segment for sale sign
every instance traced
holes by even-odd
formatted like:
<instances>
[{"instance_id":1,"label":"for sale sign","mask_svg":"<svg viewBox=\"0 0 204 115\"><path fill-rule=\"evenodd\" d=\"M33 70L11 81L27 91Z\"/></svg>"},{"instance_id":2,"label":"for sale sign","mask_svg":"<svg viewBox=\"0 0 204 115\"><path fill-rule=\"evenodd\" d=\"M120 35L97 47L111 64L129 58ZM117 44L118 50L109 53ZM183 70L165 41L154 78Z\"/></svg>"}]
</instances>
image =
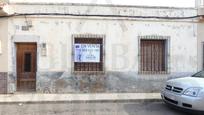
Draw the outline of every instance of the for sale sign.
<instances>
[{"instance_id":1,"label":"for sale sign","mask_svg":"<svg viewBox=\"0 0 204 115\"><path fill-rule=\"evenodd\" d=\"M98 63L100 62L100 44L75 44L74 46L75 56L74 54L75 58L75 62L88 62L91 63L89 62Z\"/></svg>"}]
</instances>

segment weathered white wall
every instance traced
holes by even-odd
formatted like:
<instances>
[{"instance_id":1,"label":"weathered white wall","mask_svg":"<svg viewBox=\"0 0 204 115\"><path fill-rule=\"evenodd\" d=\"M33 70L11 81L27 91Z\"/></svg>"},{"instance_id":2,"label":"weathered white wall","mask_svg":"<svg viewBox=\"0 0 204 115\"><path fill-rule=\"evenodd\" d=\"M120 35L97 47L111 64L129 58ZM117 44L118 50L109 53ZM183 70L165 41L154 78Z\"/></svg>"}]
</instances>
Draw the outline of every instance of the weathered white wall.
<instances>
[{"instance_id":1,"label":"weathered white wall","mask_svg":"<svg viewBox=\"0 0 204 115\"><path fill-rule=\"evenodd\" d=\"M2 50L2 54L0 54L0 72L7 72L8 70L8 23L7 18L3 18L5 19L1 19L0 22L0 39L1 43L2 47L1 45Z\"/></svg>"},{"instance_id":2,"label":"weathered white wall","mask_svg":"<svg viewBox=\"0 0 204 115\"><path fill-rule=\"evenodd\" d=\"M9 37L10 41L8 45L12 46L12 36L21 35L39 36L40 38L38 48L38 71L71 71L71 65L72 57L71 59L72 35L75 34L101 34L106 36L105 43L105 67L106 71L129 71L138 72L138 36L149 35L170 36L170 53L169 62L170 72L192 72L197 71L197 41L196 37L197 28L197 24L192 22L192 20L175 20L173 21L152 19L148 20L121 18L78 17L66 16L25 16L21 17L14 17L9 19ZM63 13L88 14L105 14L107 15L118 14L134 16L134 15L149 16L176 16L180 17L185 16L191 16L197 13L195 9L183 9L155 8L133 7L128 8L124 7L99 6L73 5L68 6L64 5L12 5L17 13L54 13L58 12ZM45 57L40 56L40 43L47 43L48 47L48 55ZM13 62L15 61L12 55L13 49L9 46L9 71L13 71ZM31 22L33 26L27 31L22 31L21 27L26 25L26 21Z\"/></svg>"},{"instance_id":3,"label":"weathered white wall","mask_svg":"<svg viewBox=\"0 0 204 115\"><path fill-rule=\"evenodd\" d=\"M70 71L71 67L71 58L72 34L101 34L106 35L105 44L105 59L106 63L105 65L107 71L138 71L138 36L147 35L151 35L170 36L170 72L190 72L197 71L197 47L196 31L197 27L196 24L187 22L170 22L136 21L107 20L93 19L85 19L53 18L55 17L49 18L31 18L27 17L27 20L31 21L33 26L29 31L22 31L20 27L25 24L25 17L15 18L9 20L9 23L10 37L14 35L33 35L40 36L40 43L46 42L48 46L48 53L47 57L43 57L39 56L39 64L38 71ZM12 59L8 62L12 62ZM8 66L12 68L12 65Z\"/></svg>"},{"instance_id":4,"label":"weathered white wall","mask_svg":"<svg viewBox=\"0 0 204 115\"><path fill-rule=\"evenodd\" d=\"M79 14L88 14L107 15L116 15L143 16L163 16L176 17L193 16L197 14L197 11L193 8L175 8L161 7L157 7L133 6L126 6L110 5L106 5L86 4L79 4L59 3L10 3L10 5L15 12L18 13L60 13Z\"/></svg>"},{"instance_id":5,"label":"weathered white wall","mask_svg":"<svg viewBox=\"0 0 204 115\"><path fill-rule=\"evenodd\" d=\"M46 14L58 13L59 14L92 15L119 15L132 16L177 17L184 17L195 16L197 12L196 9L185 8L143 7L111 6L95 5L71 4L11 4L10 7L12 7L16 14L36 14L31 16L27 15L16 16L8 18L8 62L8 69L9 75L8 92L16 92L16 63L15 42L37 42L38 53L37 56L37 86L36 90L39 92L49 92L53 93L62 92L81 92L85 91L89 92L89 89L95 88L94 84L99 84L103 90L102 92L138 92L146 92L159 91L165 78L171 76L194 72L198 70L199 59L197 45L197 30L199 26L197 25L196 20L190 19L180 19L176 20L160 19L147 19L124 17L112 17L86 16L42 15L35 15L39 13ZM105 74L100 76L100 77L92 75L83 75L86 77L83 77L71 74L72 62L72 34L92 34L105 35L105 65ZM139 69L139 36L168 36L169 53L168 58L168 69L171 74L159 75L151 75L146 81L146 85L143 81L144 86L140 84L140 75L137 74ZM41 43L47 43L47 57L41 56ZM28 25L33 25L28 30L24 30L21 28ZM149 80L156 81L150 83ZM89 88L85 87L87 84Z\"/></svg>"}]
</instances>

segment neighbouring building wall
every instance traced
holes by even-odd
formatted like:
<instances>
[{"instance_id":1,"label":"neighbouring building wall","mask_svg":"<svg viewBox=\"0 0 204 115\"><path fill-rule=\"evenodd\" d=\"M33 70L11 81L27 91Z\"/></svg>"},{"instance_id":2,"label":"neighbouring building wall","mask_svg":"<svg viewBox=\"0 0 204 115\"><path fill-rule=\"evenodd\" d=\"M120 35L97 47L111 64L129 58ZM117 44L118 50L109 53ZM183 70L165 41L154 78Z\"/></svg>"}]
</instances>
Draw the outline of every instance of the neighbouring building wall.
<instances>
[{"instance_id":1,"label":"neighbouring building wall","mask_svg":"<svg viewBox=\"0 0 204 115\"><path fill-rule=\"evenodd\" d=\"M203 34L204 27L204 23L201 21L202 22L198 23L198 35L197 33L198 38L197 36L198 42L197 40L198 48L198 69L201 70L204 68L204 62L203 64L204 60L203 61L204 57L204 32Z\"/></svg>"},{"instance_id":2,"label":"neighbouring building wall","mask_svg":"<svg viewBox=\"0 0 204 115\"><path fill-rule=\"evenodd\" d=\"M165 20L151 19L147 20L141 19L122 18L110 17L88 17L80 16L76 17L72 16L21 16L9 18L9 65L9 78L14 80L9 85L9 93L15 92L16 88L15 80L16 76L15 43L20 42L37 42L38 53L37 54L37 91L45 93L69 93L92 92L158 92L167 78L173 76L181 76L190 74L193 72L197 71L198 58L197 57L197 24L190 20ZM20 13L54 12L71 13L85 13L107 14L111 15L113 11L120 14L137 15L142 15L146 16L150 15L161 16L166 16L166 14L179 17L192 15L197 12L193 9L185 9L151 8L139 7L137 8L131 7L126 10L126 7L114 7L96 6L89 12L85 12L86 9L93 6L82 6L46 5L36 5L31 7L30 5L14 5L14 9ZM83 35L94 36L104 36L104 74L74 74L72 70L73 66L73 35L78 35L83 37ZM165 48L166 52L166 62L167 74L138 74L140 70L140 39L166 40L166 44ZM46 43L47 49L47 55L42 55L42 44ZM32 25L28 29L24 28L28 25ZM36 11L37 8L40 11Z\"/></svg>"},{"instance_id":3,"label":"neighbouring building wall","mask_svg":"<svg viewBox=\"0 0 204 115\"><path fill-rule=\"evenodd\" d=\"M1 18L0 21L0 43L1 41L0 46L0 93L6 93L7 91L7 80L8 64L8 23L7 18Z\"/></svg>"},{"instance_id":4,"label":"neighbouring building wall","mask_svg":"<svg viewBox=\"0 0 204 115\"><path fill-rule=\"evenodd\" d=\"M0 19L0 37L1 45L0 49L1 47L0 58L0 72L7 72L8 70L8 59L7 61L8 57L8 43L7 45L8 41L8 23L7 18L4 18Z\"/></svg>"}]
</instances>

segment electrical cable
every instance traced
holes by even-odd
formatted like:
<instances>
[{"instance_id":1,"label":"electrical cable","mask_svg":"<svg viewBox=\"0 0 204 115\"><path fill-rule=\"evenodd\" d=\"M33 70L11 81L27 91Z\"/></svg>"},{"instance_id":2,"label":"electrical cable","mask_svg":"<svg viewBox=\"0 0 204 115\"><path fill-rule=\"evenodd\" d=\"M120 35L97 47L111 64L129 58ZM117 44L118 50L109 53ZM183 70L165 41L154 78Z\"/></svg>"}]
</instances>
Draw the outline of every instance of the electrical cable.
<instances>
[{"instance_id":1,"label":"electrical cable","mask_svg":"<svg viewBox=\"0 0 204 115\"><path fill-rule=\"evenodd\" d=\"M78 16L87 17L108 17L123 18L128 18L143 19L165 19L169 20L182 19L192 19L200 17L204 16L203 15L199 15L184 17L171 17L165 16L167 17L155 16L135 16L119 15L106 15L90 14L72 14L66 13L68 14L62 13L16 13L11 15L5 16L0 16L0 18L10 17L19 16L36 16L34 15L38 16L36 15L47 16L75 16L80 17Z\"/></svg>"}]
</instances>

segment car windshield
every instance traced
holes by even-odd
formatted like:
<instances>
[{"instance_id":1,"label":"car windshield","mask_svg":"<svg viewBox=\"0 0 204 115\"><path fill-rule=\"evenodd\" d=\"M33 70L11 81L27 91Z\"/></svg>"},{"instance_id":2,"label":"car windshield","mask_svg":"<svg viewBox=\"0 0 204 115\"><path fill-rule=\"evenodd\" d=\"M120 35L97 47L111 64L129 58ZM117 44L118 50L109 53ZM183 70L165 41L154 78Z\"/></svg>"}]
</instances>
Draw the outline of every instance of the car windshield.
<instances>
[{"instance_id":1,"label":"car windshield","mask_svg":"<svg viewBox=\"0 0 204 115\"><path fill-rule=\"evenodd\" d=\"M204 78L204 71L201 71L197 73L193 75L191 76L193 77L197 77Z\"/></svg>"}]
</instances>

